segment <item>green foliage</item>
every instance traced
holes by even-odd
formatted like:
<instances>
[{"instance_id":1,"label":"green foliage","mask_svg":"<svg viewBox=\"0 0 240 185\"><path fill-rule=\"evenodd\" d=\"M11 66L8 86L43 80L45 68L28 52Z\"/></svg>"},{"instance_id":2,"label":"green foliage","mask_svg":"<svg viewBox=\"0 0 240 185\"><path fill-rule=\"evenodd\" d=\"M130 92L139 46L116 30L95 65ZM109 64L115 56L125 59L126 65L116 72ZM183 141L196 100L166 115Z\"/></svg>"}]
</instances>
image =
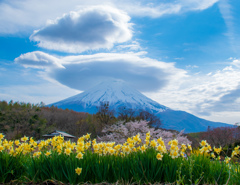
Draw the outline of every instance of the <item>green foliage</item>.
<instances>
[{"instance_id":1,"label":"green foliage","mask_svg":"<svg viewBox=\"0 0 240 185\"><path fill-rule=\"evenodd\" d=\"M227 164L220 162L217 160L211 160L210 157L198 154L191 154L193 155L189 156L187 160L182 161L183 163L181 171L181 176L184 176L184 184L196 184L200 183L221 184L225 184L227 181L229 177L229 169L227 165Z\"/></svg>"},{"instance_id":2,"label":"green foliage","mask_svg":"<svg viewBox=\"0 0 240 185\"><path fill-rule=\"evenodd\" d=\"M59 182L74 184L87 182L94 183L108 182L113 183L120 181L126 183L134 182L141 183L168 183L189 184L226 184L227 182L230 184L238 184L240 175L239 168L239 164L232 164L232 169L226 164L215 160L211 160L209 157L201 155L193 154L186 159L181 157L173 159L165 153L161 161L156 159L157 151L150 147L146 152L139 151L125 156L117 155L109 155L101 156L88 150L84 155L83 159L76 159L76 153L72 153L68 156L63 153L59 154L55 151L49 156L45 156L44 152L38 157L33 157L30 155L12 157L8 154L3 152L0 153L0 174L1 172L0 181L2 183L6 183L12 180L18 180L25 182L39 183L52 180ZM82 168L82 173L78 176L74 170L78 167Z\"/></svg>"},{"instance_id":3,"label":"green foliage","mask_svg":"<svg viewBox=\"0 0 240 185\"><path fill-rule=\"evenodd\" d=\"M19 155L15 157L9 155L8 153L4 152L0 152L0 183L7 183L11 181L12 180L19 179L23 174L25 170L24 166L22 162L22 155Z\"/></svg>"}]
</instances>

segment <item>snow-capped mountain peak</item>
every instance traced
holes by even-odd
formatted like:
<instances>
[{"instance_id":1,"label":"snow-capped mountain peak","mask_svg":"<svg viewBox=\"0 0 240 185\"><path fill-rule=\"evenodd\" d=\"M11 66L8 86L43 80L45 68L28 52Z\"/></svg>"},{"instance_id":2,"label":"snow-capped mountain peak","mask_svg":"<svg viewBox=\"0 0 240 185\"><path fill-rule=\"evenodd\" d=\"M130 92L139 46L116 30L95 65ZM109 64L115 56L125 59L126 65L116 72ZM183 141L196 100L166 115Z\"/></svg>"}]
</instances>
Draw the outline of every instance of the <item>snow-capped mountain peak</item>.
<instances>
[{"instance_id":1,"label":"snow-capped mountain peak","mask_svg":"<svg viewBox=\"0 0 240 185\"><path fill-rule=\"evenodd\" d=\"M101 102L108 102L110 107L116 109L124 105L126 108L147 110L155 113L163 111L168 108L148 98L135 89L129 86L126 82L119 80L112 80L110 81L105 81L86 91L61 101L53 104L54 106L61 107L64 105L73 106L75 110L81 111L83 109L81 108L88 109L99 107ZM77 109L76 105L80 105Z\"/></svg>"}]
</instances>

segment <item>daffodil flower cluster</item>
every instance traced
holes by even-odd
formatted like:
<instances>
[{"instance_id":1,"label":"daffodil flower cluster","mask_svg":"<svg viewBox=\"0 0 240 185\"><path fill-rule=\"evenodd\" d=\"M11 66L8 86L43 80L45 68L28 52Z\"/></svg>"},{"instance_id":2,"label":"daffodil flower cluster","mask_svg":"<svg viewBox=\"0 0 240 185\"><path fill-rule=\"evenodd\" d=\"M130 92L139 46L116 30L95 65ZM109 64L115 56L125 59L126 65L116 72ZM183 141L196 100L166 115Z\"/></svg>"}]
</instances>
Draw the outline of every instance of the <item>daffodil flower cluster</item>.
<instances>
[{"instance_id":1,"label":"daffodil flower cluster","mask_svg":"<svg viewBox=\"0 0 240 185\"><path fill-rule=\"evenodd\" d=\"M231 155L231 157L238 156L240 155L240 146L236 146L233 151Z\"/></svg>"},{"instance_id":2,"label":"daffodil flower cluster","mask_svg":"<svg viewBox=\"0 0 240 185\"><path fill-rule=\"evenodd\" d=\"M178 145L178 141L175 139L170 141L169 141L168 145L172 146L170 148L170 155L172 158L176 158L180 156Z\"/></svg>"},{"instance_id":3,"label":"daffodil flower cluster","mask_svg":"<svg viewBox=\"0 0 240 185\"><path fill-rule=\"evenodd\" d=\"M144 152L148 149L152 148L152 149L156 150L157 155L156 156L157 160L162 160L165 153L173 159L180 157L187 157L187 153L192 153L192 148L190 144L179 143L177 139L170 140L167 147L164 140L161 136L157 139L151 139L151 135L150 131L145 134L145 139L141 139L141 135L140 134L130 137L122 144L116 144L116 142L99 142L95 139L91 141L90 138L90 134L85 135L79 138L78 138L77 142L65 141L62 136L56 136L50 139L44 140L37 142L33 139L25 136L18 140L13 141L9 141L4 139L4 135L0 133L0 152L4 151L8 153L12 156L15 156L19 154L30 155L35 158L37 158L42 155L44 155L47 157L51 157L52 153L56 151L58 155L68 155L66 156L74 155L78 160L84 159L84 156L87 150L100 156L107 155L125 156L131 153L138 152ZM212 152L210 156L215 159L217 154L219 158L222 147L218 148L214 147L213 150L206 140L202 140L200 144L201 146L198 152L203 155ZM238 156L240 153L239 146L235 147L231 157ZM224 161L228 164L231 159L226 157ZM79 169L75 172L81 174Z\"/></svg>"},{"instance_id":4,"label":"daffodil flower cluster","mask_svg":"<svg viewBox=\"0 0 240 185\"><path fill-rule=\"evenodd\" d=\"M200 153L202 154L206 154L210 152L211 150L212 152L212 149L210 145L208 144L206 140L202 140L200 144L201 148L200 149Z\"/></svg>"},{"instance_id":5,"label":"daffodil flower cluster","mask_svg":"<svg viewBox=\"0 0 240 185\"><path fill-rule=\"evenodd\" d=\"M208 151L212 151L210 155L212 159L213 158L214 159L220 160L221 158L220 158L220 154L222 150L222 147L216 148L215 146L213 147L213 151L211 150L211 147L210 148L208 144L206 144L205 148L203 147L204 149L202 151L204 151L206 154ZM201 142L205 144L206 141L205 140ZM204 150L206 150L205 152ZM208 150L208 149L210 149ZM215 155L215 154L217 154ZM216 156L216 155L218 155ZM206 149L207 148L207 149ZM218 157L217 157L218 156Z\"/></svg>"}]
</instances>

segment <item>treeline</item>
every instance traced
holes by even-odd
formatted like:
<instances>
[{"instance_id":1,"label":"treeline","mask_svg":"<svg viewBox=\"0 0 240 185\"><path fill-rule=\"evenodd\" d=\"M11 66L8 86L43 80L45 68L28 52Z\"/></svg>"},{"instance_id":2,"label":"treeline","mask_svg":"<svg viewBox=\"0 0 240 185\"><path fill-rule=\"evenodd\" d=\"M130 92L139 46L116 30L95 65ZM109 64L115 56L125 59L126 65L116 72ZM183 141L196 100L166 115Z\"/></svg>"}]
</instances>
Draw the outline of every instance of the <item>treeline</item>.
<instances>
[{"instance_id":1,"label":"treeline","mask_svg":"<svg viewBox=\"0 0 240 185\"><path fill-rule=\"evenodd\" d=\"M109 103L101 103L100 107L98 107L98 112L95 114L91 114L80 112L76 112L68 109L64 110L53 106L51 107L46 107L43 103L37 104L33 104L21 102L16 102L10 101L9 103L5 101L0 101L0 133L4 133L7 139L19 139L25 135L36 139L40 139L44 134L51 132L55 130L61 130L78 137L83 135L87 133L91 133L92 138L103 135L102 130L105 125L110 125L120 121L124 123L131 121L141 120L145 120L149 121L149 125L156 125L161 126L161 121L155 116L145 111L139 111L137 112L133 110L124 108L118 109L116 115L116 110L109 110Z\"/></svg>"},{"instance_id":2,"label":"treeline","mask_svg":"<svg viewBox=\"0 0 240 185\"><path fill-rule=\"evenodd\" d=\"M201 139L207 140L212 146L219 147L221 146L224 147L224 150L226 154L232 153L232 149L236 146L239 145L240 147L240 127L238 126L234 127L222 127L212 128L208 128L208 131L204 133L201 133L200 138Z\"/></svg>"},{"instance_id":3,"label":"treeline","mask_svg":"<svg viewBox=\"0 0 240 185\"><path fill-rule=\"evenodd\" d=\"M43 105L36 105L28 103L22 103L10 101L8 104L6 101L1 101L0 104L0 132L6 134L8 140L9 139L14 139L22 137L24 135L30 135L36 138L39 138L44 127L45 129L46 127L46 121L43 117L39 116L41 111L41 106Z\"/></svg>"},{"instance_id":4,"label":"treeline","mask_svg":"<svg viewBox=\"0 0 240 185\"><path fill-rule=\"evenodd\" d=\"M207 140L207 141L210 145L214 147L214 146L218 148L220 146L224 148L225 153L231 153L231 151L234 147L238 145L240 146L240 127L239 125L235 125L235 126L224 127L220 127L212 128L210 126L206 132L192 133L187 134L188 138L192 141L192 145L195 149L196 148L200 146L199 143L203 140Z\"/></svg>"}]
</instances>

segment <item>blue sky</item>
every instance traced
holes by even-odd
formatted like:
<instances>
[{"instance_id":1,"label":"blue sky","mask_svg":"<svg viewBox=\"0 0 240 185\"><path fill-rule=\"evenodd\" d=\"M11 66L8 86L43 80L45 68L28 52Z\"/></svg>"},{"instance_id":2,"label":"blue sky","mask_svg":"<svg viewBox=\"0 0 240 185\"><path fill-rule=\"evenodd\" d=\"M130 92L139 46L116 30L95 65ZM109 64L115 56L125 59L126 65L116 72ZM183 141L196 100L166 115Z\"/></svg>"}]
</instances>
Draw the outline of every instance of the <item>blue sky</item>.
<instances>
[{"instance_id":1,"label":"blue sky","mask_svg":"<svg viewBox=\"0 0 240 185\"><path fill-rule=\"evenodd\" d=\"M197 116L214 121L220 121L232 124L240 121L240 13L238 9L240 1L236 0L135 0L128 1L124 0L120 1L114 0L91 0L87 1L71 0L66 1L56 0L0 0L0 99L8 101L21 101L35 103L43 102L47 104L55 102L79 93L102 81L110 79L121 79L129 82L132 86L159 103L174 109L187 111Z\"/></svg>"}]
</instances>

